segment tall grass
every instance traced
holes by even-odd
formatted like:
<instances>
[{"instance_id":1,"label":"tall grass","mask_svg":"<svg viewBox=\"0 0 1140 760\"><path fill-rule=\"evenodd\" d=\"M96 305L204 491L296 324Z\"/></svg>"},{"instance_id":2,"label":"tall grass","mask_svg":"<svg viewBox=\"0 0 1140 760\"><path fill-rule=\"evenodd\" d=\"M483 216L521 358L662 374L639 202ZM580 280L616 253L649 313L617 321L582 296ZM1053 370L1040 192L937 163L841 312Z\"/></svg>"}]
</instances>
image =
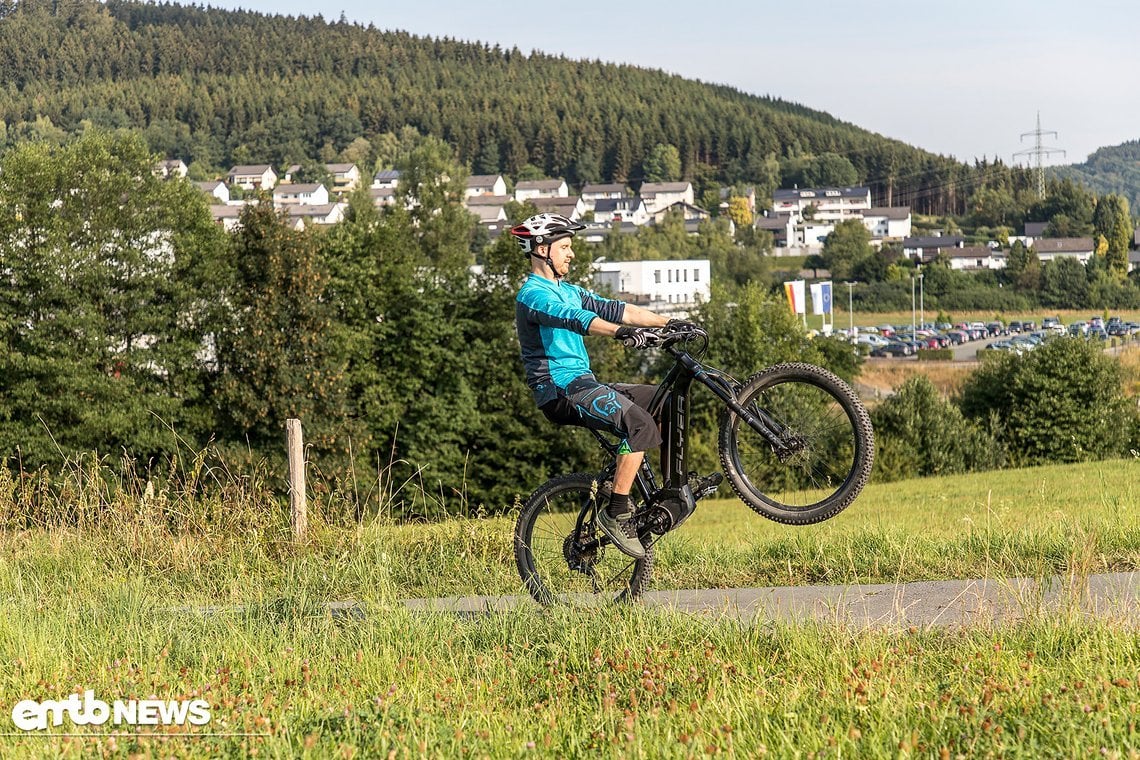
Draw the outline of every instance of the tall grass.
<instances>
[{"instance_id":1,"label":"tall grass","mask_svg":"<svg viewBox=\"0 0 1140 760\"><path fill-rule=\"evenodd\" d=\"M707 754L749 757L1049 757L1093 754L1122 757L1139 745L1140 643L1127 623L1084 619L1076 606L1052 618L1027 607L1028 621L1015 626L901 630L685 616L634 606L540 610L536 606L472 616L414 613L404 608L403 597L521 593L511 551L512 516L405 525L373 509L358 523L342 497L315 493L310 535L299 545L290 539L281 485L268 476L237 477L208 458L126 478L116 463L87 457L71 462L62 473L19 473L0 482L0 731L12 732L9 711L17 700L61 699L91 688L100 699L203 698L211 705L210 737L186 737L193 729L156 727L157 736L115 735L0 736L0 757L579 757L689 757ZM1140 468L1132 459L869 486L854 506L827 523L796 530L765 521L732 499L703 502L683 528L660 544L656 588L887 581L1010 574L1036 576L1136 568L1140 563ZM360 600L362 615L329 615L327 601Z\"/></svg>"}]
</instances>

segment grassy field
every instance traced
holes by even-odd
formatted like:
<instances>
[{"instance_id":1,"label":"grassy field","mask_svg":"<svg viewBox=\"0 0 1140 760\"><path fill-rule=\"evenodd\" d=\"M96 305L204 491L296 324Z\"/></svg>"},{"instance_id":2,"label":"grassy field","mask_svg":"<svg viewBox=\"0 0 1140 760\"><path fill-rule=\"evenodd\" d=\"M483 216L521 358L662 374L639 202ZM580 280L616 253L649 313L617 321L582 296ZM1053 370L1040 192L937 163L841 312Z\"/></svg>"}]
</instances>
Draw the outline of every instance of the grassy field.
<instances>
[{"instance_id":1,"label":"grassy field","mask_svg":"<svg viewBox=\"0 0 1140 760\"><path fill-rule=\"evenodd\" d=\"M526 610L472 617L410 613L402 598L467 593L516 593L508 518L411 525L371 524L353 531L323 527L318 518L307 546L292 545L278 505L249 496L224 510L171 497L179 515L136 500L80 505L86 528L15 529L1 488L0 585L0 733L12 732L10 709L19 699L58 699L90 689L103 699L203 697L212 707L208 729L151 729L162 736L0 736L0 757L198 757L208 755L278 757L690 757L708 754L748 757L967 757L1120 756L1139 746L1140 638L1118 623L1036 617L1016 626L945 630L859 630L813 624L741 623L632 608ZM732 500L709 501L661 548L656 588L884 581L1138 569L1140 556L1140 467L1132 459L871 486L852 508L825 524L796 530L767 522ZM323 603L348 598L363 600L366 618L330 618ZM187 738L178 734L202 731L246 735ZM193 606L241 605L208 613Z\"/></svg>"}]
</instances>

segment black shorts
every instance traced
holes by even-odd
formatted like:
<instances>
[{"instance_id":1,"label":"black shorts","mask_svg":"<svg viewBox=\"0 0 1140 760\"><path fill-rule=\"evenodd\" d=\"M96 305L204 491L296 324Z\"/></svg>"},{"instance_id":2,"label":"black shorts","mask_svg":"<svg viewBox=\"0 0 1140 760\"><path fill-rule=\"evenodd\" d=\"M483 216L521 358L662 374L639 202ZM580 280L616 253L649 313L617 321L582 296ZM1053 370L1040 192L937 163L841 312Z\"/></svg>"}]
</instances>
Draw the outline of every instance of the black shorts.
<instances>
[{"instance_id":1,"label":"black shorts","mask_svg":"<svg viewBox=\"0 0 1140 760\"><path fill-rule=\"evenodd\" d=\"M660 446L662 440L657 421L647 411L658 386L633 384L602 384L592 375L584 375L571 382L556 400L543 405L540 409L547 418L556 424L579 426L611 433L622 440L618 453L646 451Z\"/></svg>"}]
</instances>

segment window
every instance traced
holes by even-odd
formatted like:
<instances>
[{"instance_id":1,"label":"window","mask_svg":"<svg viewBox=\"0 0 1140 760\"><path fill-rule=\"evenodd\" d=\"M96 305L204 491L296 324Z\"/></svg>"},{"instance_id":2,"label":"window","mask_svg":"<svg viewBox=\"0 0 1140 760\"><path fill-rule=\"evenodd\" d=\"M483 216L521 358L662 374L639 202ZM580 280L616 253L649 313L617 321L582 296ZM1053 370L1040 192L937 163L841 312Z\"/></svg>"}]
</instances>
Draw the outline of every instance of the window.
<instances>
[{"instance_id":1,"label":"window","mask_svg":"<svg viewBox=\"0 0 1140 760\"><path fill-rule=\"evenodd\" d=\"M667 279L669 283L673 283L673 270L668 270L667 273Z\"/></svg>"},{"instance_id":2,"label":"window","mask_svg":"<svg viewBox=\"0 0 1140 760\"><path fill-rule=\"evenodd\" d=\"M686 269L687 270L683 270L684 280L686 282L688 282L688 270Z\"/></svg>"},{"instance_id":3,"label":"window","mask_svg":"<svg viewBox=\"0 0 1140 760\"><path fill-rule=\"evenodd\" d=\"M700 282L700 272L699 268L693 268L693 282Z\"/></svg>"},{"instance_id":4,"label":"window","mask_svg":"<svg viewBox=\"0 0 1140 760\"><path fill-rule=\"evenodd\" d=\"M654 281L657 285L661 283L661 270L654 270Z\"/></svg>"}]
</instances>

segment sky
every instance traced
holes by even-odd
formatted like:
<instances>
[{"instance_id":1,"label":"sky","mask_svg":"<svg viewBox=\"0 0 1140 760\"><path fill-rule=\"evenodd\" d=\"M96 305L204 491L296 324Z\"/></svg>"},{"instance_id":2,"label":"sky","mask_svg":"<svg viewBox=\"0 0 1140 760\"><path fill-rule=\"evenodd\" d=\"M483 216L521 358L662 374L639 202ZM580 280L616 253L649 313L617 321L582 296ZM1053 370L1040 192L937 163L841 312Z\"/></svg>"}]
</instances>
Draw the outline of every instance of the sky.
<instances>
[{"instance_id":1,"label":"sky","mask_svg":"<svg viewBox=\"0 0 1140 760\"><path fill-rule=\"evenodd\" d=\"M692 2L523 4L498 0L439 1L345 0L200 0L212 6L281 14L339 18L429 37L445 37L662 70L710 83L725 84L751 94L776 97L829 113L841 120L930 151L970 162L985 157L1023 164L1036 159L1013 154L1035 148L1038 117L1042 131L1041 145L1054 151L1043 164L1081 163L1095 149L1140 138L1140 100L1134 89L1140 66L1140 46L1135 41L1140 19L1140 4L1129 0L957 0L941 3L894 0L818 0L813 3L725 0L707 5Z\"/></svg>"}]
</instances>

